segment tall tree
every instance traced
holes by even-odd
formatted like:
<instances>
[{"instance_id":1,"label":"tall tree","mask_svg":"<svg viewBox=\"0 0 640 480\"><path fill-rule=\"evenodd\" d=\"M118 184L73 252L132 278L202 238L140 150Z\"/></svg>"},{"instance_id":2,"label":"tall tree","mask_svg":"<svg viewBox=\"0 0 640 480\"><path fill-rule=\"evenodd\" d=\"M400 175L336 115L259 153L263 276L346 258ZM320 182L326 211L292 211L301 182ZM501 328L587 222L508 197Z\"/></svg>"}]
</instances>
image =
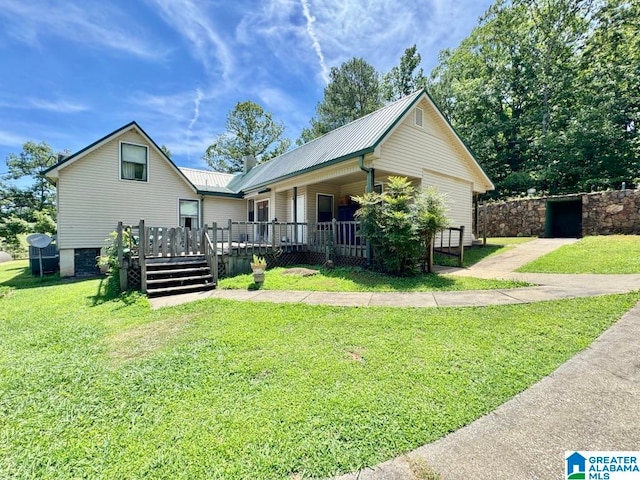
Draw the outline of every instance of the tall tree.
<instances>
[{"instance_id":1,"label":"tall tree","mask_svg":"<svg viewBox=\"0 0 640 480\"><path fill-rule=\"evenodd\" d=\"M304 129L297 143L302 144L329 132L376 110L382 106L379 77L374 67L361 58L354 57L342 64L339 68L332 67L329 75L330 80L324 91L324 98L316 107L317 116L310 121L311 126Z\"/></svg>"},{"instance_id":2,"label":"tall tree","mask_svg":"<svg viewBox=\"0 0 640 480\"><path fill-rule=\"evenodd\" d=\"M10 181L24 179L31 179L31 184L23 188L9 185L5 191L6 196L5 203L10 203L9 210L18 209L24 213L26 220L31 221L33 212L38 211L55 212L55 188L42 173L47 168L56 163L57 156L51 147L45 142L37 143L30 141L23 144L23 151L17 155L11 153L5 161L9 172L3 176L3 180Z\"/></svg>"},{"instance_id":3,"label":"tall tree","mask_svg":"<svg viewBox=\"0 0 640 480\"><path fill-rule=\"evenodd\" d=\"M430 88L435 98L451 121L470 145L496 185L498 195L522 194L529 186L554 193L576 189L582 174L579 169L565 168L575 146L566 138L569 126L581 108L588 108L588 98L580 96L576 83L580 78L579 56L590 30L590 19L595 11L591 0L498 0L487 12L478 25L457 49L440 53L440 62L431 75Z\"/></svg>"},{"instance_id":4,"label":"tall tree","mask_svg":"<svg viewBox=\"0 0 640 480\"><path fill-rule=\"evenodd\" d=\"M26 142L20 154L10 154L5 161L9 171L0 180L0 248L5 248L12 253L20 252L20 244L18 235L39 229L41 233L55 233L55 189L48 181L42 172L57 162L57 156L47 143ZM19 179L20 185L12 182Z\"/></svg>"},{"instance_id":5,"label":"tall tree","mask_svg":"<svg viewBox=\"0 0 640 480\"><path fill-rule=\"evenodd\" d=\"M568 159L573 170L579 172L584 190L618 187L623 181L630 185L639 183L638 163L640 156L640 54L640 3L628 0L608 0L593 16L592 33L586 42L580 58L580 77L574 88L586 106L580 109L571 122L567 132L567 138L575 147Z\"/></svg>"},{"instance_id":6,"label":"tall tree","mask_svg":"<svg viewBox=\"0 0 640 480\"><path fill-rule=\"evenodd\" d=\"M233 110L227 115L226 124L226 132L217 136L207 149L203 158L215 171L230 172L241 171L243 167L242 156L253 156L258 163L265 162L287 151L291 143L289 139L283 137L285 129L284 124L274 120L272 114L266 111L259 105L251 101L237 102Z\"/></svg>"},{"instance_id":7,"label":"tall tree","mask_svg":"<svg viewBox=\"0 0 640 480\"><path fill-rule=\"evenodd\" d=\"M417 50L416 44L406 49L400 60L400 64L394 67L387 73L382 76L382 92L384 101L394 101L410 94L421 88L426 87L427 81L422 68L419 68L421 61L421 56Z\"/></svg>"}]
</instances>

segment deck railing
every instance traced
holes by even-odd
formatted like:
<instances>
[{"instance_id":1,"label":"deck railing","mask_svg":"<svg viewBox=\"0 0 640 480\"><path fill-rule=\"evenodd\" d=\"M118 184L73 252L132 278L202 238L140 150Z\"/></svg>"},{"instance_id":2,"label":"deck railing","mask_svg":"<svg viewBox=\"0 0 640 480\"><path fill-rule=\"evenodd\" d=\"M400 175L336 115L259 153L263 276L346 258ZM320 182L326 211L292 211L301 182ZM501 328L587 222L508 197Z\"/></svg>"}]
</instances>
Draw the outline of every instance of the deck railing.
<instances>
[{"instance_id":1,"label":"deck railing","mask_svg":"<svg viewBox=\"0 0 640 480\"><path fill-rule=\"evenodd\" d=\"M440 254L454 257L458 259L458 266L462 267L464 263L464 233L465 229L464 225L459 227L449 227L441 230L436 236L434 240L433 251Z\"/></svg>"},{"instance_id":2,"label":"deck railing","mask_svg":"<svg viewBox=\"0 0 640 480\"><path fill-rule=\"evenodd\" d=\"M232 256L261 255L269 251L278 250L287 252L300 251L309 251L323 254L359 257L364 257L366 252L364 239L360 235L360 229L359 222L353 221L341 222L334 220L330 222L264 222L230 221L224 226L216 225L218 253Z\"/></svg>"}]
</instances>

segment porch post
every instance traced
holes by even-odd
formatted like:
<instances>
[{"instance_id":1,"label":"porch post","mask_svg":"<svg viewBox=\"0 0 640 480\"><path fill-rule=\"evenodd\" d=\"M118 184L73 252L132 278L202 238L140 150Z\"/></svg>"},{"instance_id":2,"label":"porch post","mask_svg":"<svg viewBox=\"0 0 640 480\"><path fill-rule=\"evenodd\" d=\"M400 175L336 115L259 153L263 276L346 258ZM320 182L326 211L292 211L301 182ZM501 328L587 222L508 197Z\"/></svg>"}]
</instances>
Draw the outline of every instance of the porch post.
<instances>
[{"instance_id":1,"label":"porch post","mask_svg":"<svg viewBox=\"0 0 640 480\"><path fill-rule=\"evenodd\" d=\"M146 283L147 279L146 256L147 238L145 228L145 222L142 218L139 223L139 260L141 272L141 292L146 293L147 289L147 285Z\"/></svg>"},{"instance_id":2,"label":"porch post","mask_svg":"<svg viewBox=\"0 0 640 480\"><path fill-rule=\"evenodd\" d=\"M370 193L374 191L375 173L375 168L368 168L366 171L367 175L366 188L366 193ZM373 258L372 247L370 241L366 239L366 262L367 266L371 266L372 256Z\"/></svg>"}]
</instances>

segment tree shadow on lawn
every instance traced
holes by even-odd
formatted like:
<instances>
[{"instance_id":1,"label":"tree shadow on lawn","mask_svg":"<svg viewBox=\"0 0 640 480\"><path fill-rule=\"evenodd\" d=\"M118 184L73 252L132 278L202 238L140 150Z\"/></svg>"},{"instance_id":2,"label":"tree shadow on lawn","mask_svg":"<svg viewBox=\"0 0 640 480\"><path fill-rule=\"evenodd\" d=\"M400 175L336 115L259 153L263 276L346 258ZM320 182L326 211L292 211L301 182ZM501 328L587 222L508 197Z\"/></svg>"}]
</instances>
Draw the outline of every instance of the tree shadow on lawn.
<instances>
[{"instance_id":1,"label":"tree shadow on lawn","mask_svg":"<svg viewBox=\"0 0 640 480\"><path fill-rule=\"evenodd\" d=\"M92 306L96 306L115 299L119 299L126 305L134 303L137 297L134 292L120 292L117 278L111 276L97 275L75 278L60 278L59 273L51 274L45 274L42 279L37 275L32 275L29 267L18 266L4 269L5 272L11 272L13 276L1 283L0 286L5 286L11 289L19 290L69 284L73 284L100 279L96 294L88 297L92 301Z\"/></svg>"},{"instance_id":2,"label":"tree shadow on lawn","mask_svg":"<svg viewBox=\"0 0 640 480\"><path fill-rule=\"evenodd\" d=\"M484 246L479 246L465 247L464 254L464 263L463 267L469 267L497 252L508 249L506 245L494 245L488 244ZM447 266L458 267L458 259L455 257L442 254L436 252L434 255L434 263L440 266Z\"/></svg>"},{"instance_id":3,"label":"tree shadow on lawn","mask_svg":"<svg viewBox=\"0 0 640 480\"><path fill-rule=\"evenodd\" d=\"M139 296L137 292L129 291L121 292L118 278L114 275L106 275L101 278L99 282L96 294L87 298L92 300L92 306L97 306L116 299L123 303L121 309L136 302Z\"/></svg>"},{"instance_id":4,"label":"tree shadow on lawn","mask_svg":"<svg viewBox=\"0 0 640 480\"><path fill-rule=\"evenodd\" d=\"M4 269L4 272L10 272L14 275L0 284L15 289L27 289L53 285L69 281L60 279L59 273L49 274L45 274L42 279L37 275L32 275L29 266L17 266L10 268Z\"/></svg>"}]
</instances>

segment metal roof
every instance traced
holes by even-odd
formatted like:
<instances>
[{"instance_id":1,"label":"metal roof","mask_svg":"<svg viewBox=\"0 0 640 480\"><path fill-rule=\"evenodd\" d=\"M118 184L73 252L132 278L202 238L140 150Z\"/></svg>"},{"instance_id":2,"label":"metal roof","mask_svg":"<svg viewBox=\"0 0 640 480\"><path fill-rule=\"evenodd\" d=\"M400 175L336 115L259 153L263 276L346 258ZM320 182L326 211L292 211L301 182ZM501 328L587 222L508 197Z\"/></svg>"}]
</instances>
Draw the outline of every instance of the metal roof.
<instances>
[{"instance_id":1,"label":"metal roof","mask_svg":"<svg viewBox=\"0 0 640 480\"><path fill-rule=\"evenodd\" d=\"M199 191L205 192L234 193L227 186L236 175L232 174L194 169L191 168L179 167L182 172Z\"/></svg>"},{"instance_id":2,"label":"metal roof","mask_svg":"<svg viewBox=\"0 0 640 480\"><path fill-rule=\"evenodd\" d=\"M330 163L349 159L372 151L377 145L420 97L426 91L420 90L374 112L330 132L299 147L255 167L245 175L234 178L228 186L233 191L247 191L284 178L323 166Z\"/></svg>"}]
</instances>

